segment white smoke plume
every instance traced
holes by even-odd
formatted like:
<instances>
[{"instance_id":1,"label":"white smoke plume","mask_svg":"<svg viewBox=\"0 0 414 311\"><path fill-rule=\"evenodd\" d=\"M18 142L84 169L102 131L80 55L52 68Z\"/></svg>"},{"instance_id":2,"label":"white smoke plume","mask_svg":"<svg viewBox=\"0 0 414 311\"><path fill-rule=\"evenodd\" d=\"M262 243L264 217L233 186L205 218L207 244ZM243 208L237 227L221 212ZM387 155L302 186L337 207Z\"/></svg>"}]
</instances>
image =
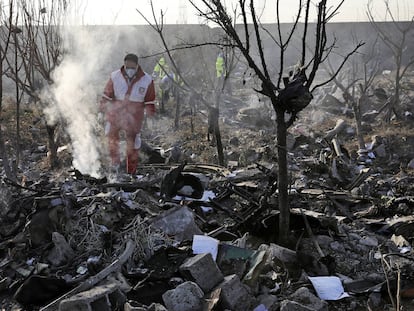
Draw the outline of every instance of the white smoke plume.
<instances>
[{"instance_id":1,"label":"white smoke plume","mask_svg":"<svg viewBox=\"0 0 414 311\"><path fill-rule=\"evenodd\" d=\"M84 26L68 26L65 32L65 53L62 63L53 73L53 83L44 95L48 97L49 106L44 110L50 123L63 122L70 137L72 146L73 166L82 173L98 177L101 166L100 148L102 150L102 141L99 141L96 135L98 100L104 86L105 80L109 75L109 68L106 76L102 75L99 79L99 74L108 62L111 52L110 46L113 41L109 40L103 30L90 29Z\"/></svg>"}]
</instances>

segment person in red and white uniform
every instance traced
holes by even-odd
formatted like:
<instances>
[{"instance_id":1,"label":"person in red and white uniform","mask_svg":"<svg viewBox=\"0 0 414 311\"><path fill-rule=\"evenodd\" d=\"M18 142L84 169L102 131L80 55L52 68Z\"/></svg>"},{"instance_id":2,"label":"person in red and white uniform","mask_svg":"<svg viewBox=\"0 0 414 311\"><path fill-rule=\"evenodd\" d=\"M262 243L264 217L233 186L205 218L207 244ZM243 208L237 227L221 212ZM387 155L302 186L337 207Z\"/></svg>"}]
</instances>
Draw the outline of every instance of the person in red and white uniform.
<instances>
[{"instance_id":1,"label":"person in red and white uniform","mask_svg":"<svg viewBox=\"0 0 414 311\"><path fill-rule=\"evenodd\" d=\"M155 94L154 83L151 75L144 72L138 63L138 57L134 54L127 54L124 59L124 65L119 69L111 73L110 78L106 84L100 104L100 111L105 114L105 134L108 138L109 152L111 159L113 168L119 168L121 162L119 149L120 131L125 131L127 149L126 152L126 169L127 173L134 174L138 165L139 155L139 151L141 144L141 132L144 116L151 117L155 115Z\"/></svg>"}]
</instances>

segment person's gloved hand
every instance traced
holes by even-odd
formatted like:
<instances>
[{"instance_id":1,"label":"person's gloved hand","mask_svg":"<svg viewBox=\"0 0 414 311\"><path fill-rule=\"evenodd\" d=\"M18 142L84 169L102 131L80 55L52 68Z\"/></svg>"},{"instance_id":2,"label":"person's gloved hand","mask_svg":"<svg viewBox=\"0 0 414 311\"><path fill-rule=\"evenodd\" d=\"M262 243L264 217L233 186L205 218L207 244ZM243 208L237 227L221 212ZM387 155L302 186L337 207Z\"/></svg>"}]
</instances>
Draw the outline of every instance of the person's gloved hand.
<instances>
[{"instance_id":1,"label":"person's gloved hand","mask_svg":"<svg viewBox=\"0 0 414 311\"><path fill-rule=\"evenodd\" d=\"M156 113L155 104L146 104L145 107L146 116L149 117L153 117L155 114Z\"/></svg>"}]
</instances>

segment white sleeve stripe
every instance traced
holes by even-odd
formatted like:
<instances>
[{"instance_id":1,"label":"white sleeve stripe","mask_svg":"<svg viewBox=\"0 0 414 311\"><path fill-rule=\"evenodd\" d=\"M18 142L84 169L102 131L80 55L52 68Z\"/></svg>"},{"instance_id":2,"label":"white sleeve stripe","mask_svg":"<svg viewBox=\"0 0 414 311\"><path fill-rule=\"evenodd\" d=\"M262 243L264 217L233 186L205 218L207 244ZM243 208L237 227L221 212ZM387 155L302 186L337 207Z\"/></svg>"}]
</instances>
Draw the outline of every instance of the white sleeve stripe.
<instances>
[{"instance_id":1,"label":"white sleeve stripe","mask_svg":"<svg viewBox=\"0 0 414 311\"><path fill-rule=\"evenodd\" d=\"M102 97L109 100L112 100L112 98L104 94L103 93Z\"/></svg>"},{"instance_id":2,"label":"white sleeve stripe","mask_svg":"<svg viewBox=\"0 0 414 311\"><path fill-rule=\"evenodd\" d=\"M155 101L151 101L149 102L145 102L145 105L150 104L155 104Z\"/></svg>"}]
</instances>

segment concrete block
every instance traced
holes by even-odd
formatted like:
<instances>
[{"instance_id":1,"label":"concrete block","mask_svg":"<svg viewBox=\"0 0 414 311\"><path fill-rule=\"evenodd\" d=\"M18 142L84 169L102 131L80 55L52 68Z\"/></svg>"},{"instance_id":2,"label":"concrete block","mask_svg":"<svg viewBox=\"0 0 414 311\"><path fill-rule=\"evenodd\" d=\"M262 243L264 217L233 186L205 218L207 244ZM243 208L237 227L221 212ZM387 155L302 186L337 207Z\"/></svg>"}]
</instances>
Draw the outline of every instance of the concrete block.
<instances>
[{"instance_id":1,"label":"concrete block","mask_svg":"<svg viewBox=\"0 0 414 311\"><path fill-rule=\"evenodd\" d=\"M55 266L59 266L69 262L74 256L74 252L67 241L66 240L64 236L57 232L53 232L52 235L52 240L54 244L54 247L50 252L47 258L50 263Z\"/></svg>"},{"instance_id":2,"label":"concrete block","mask_svg":"<svg viewBox=\"0 0 414 311\"><path fill-rule=\"evenodd\" d=\"M325 301L314 295L309 289L305 287L302 287L297 290L289 297L290 299L316 311L328 311L328 303Z\"/></svg>"},{"instance_id":3,"label":"concrete block","mask_svg":"<svg viewBox=\"0 0 414 311\"><path fill-rule=\"evenodd\" d=\"M62 301L59 306L59 311L106 311L110 311L116 308L119 308L123 306L126 300L125 296L123 294L119 289L117 285L113 284L104 285L95 287L90 290L79 293L69 298Z\"/></svg>"},{"instance_id":4,"label":"concrete block","mask_svg":"<svg viewBox=\"0 0 414 311\"><path fill-rule=\"evenodd\" d=\"M164 232L168 235L172 235L178 241L191 240L195 234L203 234L202 232L195 222L193 212L187 207L178 206L172 208L161 214L157 216L153 219L151 224L153 228L162 230Z\"/></svg>"},{"instance_id":5,"label":"concrete block","mask_svg":"<svg viewBox=\"0 0 414 311\"><path fill-rule=\"evenodd\" d=\"M188 281L182 284L181 284L174 289L168 291L164 293L162 297L165 305L168 311L201 311L203 306L203 299L204 294L200 287L196 283Z\"/></svg>"},{"instance_id":6,"label":"concrete block","mask_svg":"<svg viewBox=\"0 0 414 311\"><path fill-rule=\"evenodd\" d=\"M193 281L206 293L210 291L210 290L224 279L223 275L218 267L216 263L209 252L204 254L200 254L190 258L181 265L179 269L180 272L184 277Z\"/></svg>"},{"instance_id":7,"label":"concrete block","mask_svg":"<svg viewBox=\"0 0 414 311\"><path fill-rule=\"evenodd\" d=\"M220 297L223 307L232 310L245 311L249 311L253 309L257 304L254 298L250 292L248 287L242 283L237 275L233 274L225 277L224 280L218 287L221 288L221 292Z\"/></svg>"}]
</instances>

